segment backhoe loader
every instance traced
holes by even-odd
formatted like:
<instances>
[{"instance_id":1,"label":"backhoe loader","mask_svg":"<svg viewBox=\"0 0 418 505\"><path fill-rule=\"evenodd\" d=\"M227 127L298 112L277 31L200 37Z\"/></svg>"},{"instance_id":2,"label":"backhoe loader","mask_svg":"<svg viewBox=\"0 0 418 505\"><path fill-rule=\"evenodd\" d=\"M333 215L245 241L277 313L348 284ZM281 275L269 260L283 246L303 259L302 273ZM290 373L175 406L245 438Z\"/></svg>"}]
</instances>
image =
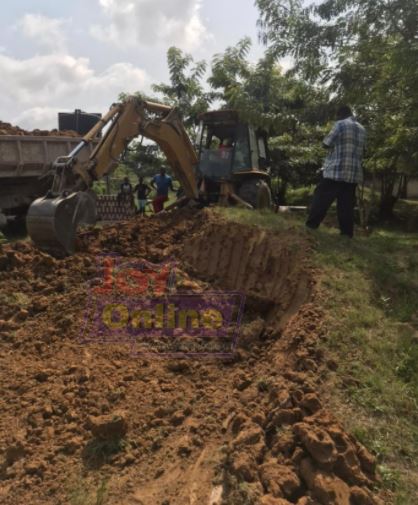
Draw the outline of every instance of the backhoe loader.
<instances>
[{"instance_id":1,"label":"backhoe loader","mask_svg":"<svg viewBox=\"0 0 418 505\"><path fill-rule=\"evenodd\" d=\"M176 110L168 106L142 100L136 97L129 97L124 102L113 105L109 111L92 129L68 156L59 157L54 164L55 174L52 186L45 197L35 200L30 207L27 216L27 229L29 235L38 248L58 257L74 253L76 232L79 224L94 224L96 220L95 194L92 189L93 182L107 175L118 165L120 157L132 140L141 135L157 143L164 153L175 177L181 184L183 195L175 205L181 205L189 201L204 205L216 202L226 205L230 201L252 208L270 207L271 197L265 139L251 127L241 122L236 111L208 112L199 118L198 149L195 149ZM97 137L100 132L104 133L88 159L79 156Z\"/></svg>"}]
</instances>

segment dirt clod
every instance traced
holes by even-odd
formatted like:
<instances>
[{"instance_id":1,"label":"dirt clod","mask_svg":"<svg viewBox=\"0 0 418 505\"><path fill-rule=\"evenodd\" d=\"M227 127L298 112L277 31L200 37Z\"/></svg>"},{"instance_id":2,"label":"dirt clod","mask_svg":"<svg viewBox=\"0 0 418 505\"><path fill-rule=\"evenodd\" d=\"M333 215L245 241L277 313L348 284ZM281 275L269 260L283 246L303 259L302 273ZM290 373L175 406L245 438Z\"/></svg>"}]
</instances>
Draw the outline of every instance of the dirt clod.
<instances>
[{"instance_id":1,"label":"dirt clod","mask_svg":"<svg viewBox=\"0 0 418 505\"><path fill-rule=\"evenodd\" d=\"M301 464L300 471L305 482L314 497L323 505L350 505L350 488L343 480L316 469L310 459L305 459Z\"/></svg>"},{"instance_id":2,"label":"dirt clod","mask_svg":"<svg viewBox=\"0 0 418 505\"><path fill-rule=\"evenodd\" d=\"M301 441L314 460L321 464L332 464L337 461L338 455L335 445L332 439L325 430L302 423L301 423L294 426L294 431L296 435Z\"/></svg>"},{"instance_id":3,"label":"dirt clod","mask_svg":"<svg viewBox=\"0 0 418 505\"><path fill-rule=\"evenodd\" d=\"M291 502L281 498L277 498L273 496L269 495L265 495L259 500L258 505L291 505Z\"/></svg>"},{"instance_id":4,"label":"dirt clod","mask_svg":"<svg viewBox=\"0 0 418 505\"><path fill-rule=\"evenodd\" d=\"M7 448L5 452L5 462L7 466L13 465L14 463L25 456L25 449L23 444L19 442L17 442L17 443L8 447Z\"/></svg>"},{"instance_id":5,"label":"dirt clod","mask_svg":"<svg viewBox=\"0 0 418 505\"><path fill-rule=\"evenodd\" d=\"M101 439L108 440L121 438L125 436L128 430L128 427L125 413L121 412L116 412L112 414L95 417L90 417L89 422L91 431L94 436Z\"/></svg>"},{"instance_id":6,"label":"dirt clod","mask_svg":"<svg viewBox=\"0 0 418 505\"><path fill-rule=\"evenodd\" d=\"M301 487L301 483L299 478L293 470L287 466L277 464L276 462L267 462L261 466L260 470L261 472L261 480L265 489L275 497L279 497L290 498L297 494Z\"/></svg>"}]
</instances>

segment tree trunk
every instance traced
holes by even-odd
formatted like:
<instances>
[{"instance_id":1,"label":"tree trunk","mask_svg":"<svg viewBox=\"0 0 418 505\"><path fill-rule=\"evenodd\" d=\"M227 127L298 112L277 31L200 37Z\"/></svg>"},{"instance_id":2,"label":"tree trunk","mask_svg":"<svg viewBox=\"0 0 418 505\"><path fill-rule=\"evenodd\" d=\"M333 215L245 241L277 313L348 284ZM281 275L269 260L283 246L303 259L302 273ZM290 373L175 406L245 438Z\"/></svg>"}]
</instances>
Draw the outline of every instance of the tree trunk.
<instances>
[{"instance_id":1,"label":"tree trunk","mask_svg":"<svg viewBox=\"0 0 418 505\"><path fill-rule=\"evenodd\" d=\"M408 185L409 179L407 175L402 175L401 178L400 186L399 191L399 197L402 199L407 199L408 197Z\"/></svg>"},{"instance_id":2,"label":"tree trunk","mask_svg":"<svg viewBox=\"0 0 418 505\"><path fill-rule=\"evenodd\" d=\"M394 218L394 209L395 205L397 202L397 198L392 195L388 196L383 197L380 202L379 214L381 219L384 220L389 220Z\"/></svg>"},{"instance_id":3,"label":"tree trunk","mask_svg":"<svg viewBox=\"0 0 418 505\"><path fill-rule=\"evenodd\" d=\"M275 202L276 204L281 206L286 205L286 195L288 187L288 183L286 181L282 181L282 182L278 184L277 191L275 197Z\"/></svg>"},{"instance_id":4,"label":"tree trunk","mask_svg":"<svg viewBox=\"0 0 418 505\"><path fill-rule=\"evenodd\" d=\"M379 213L380 219L385 220L389 220L394 218L394 208L397 201L398 197L394 195L395 184L396 182L396 174L391 173L387 174L382 174L382 183L380 203L379 209Z\"/></svg>"}]
</instances>

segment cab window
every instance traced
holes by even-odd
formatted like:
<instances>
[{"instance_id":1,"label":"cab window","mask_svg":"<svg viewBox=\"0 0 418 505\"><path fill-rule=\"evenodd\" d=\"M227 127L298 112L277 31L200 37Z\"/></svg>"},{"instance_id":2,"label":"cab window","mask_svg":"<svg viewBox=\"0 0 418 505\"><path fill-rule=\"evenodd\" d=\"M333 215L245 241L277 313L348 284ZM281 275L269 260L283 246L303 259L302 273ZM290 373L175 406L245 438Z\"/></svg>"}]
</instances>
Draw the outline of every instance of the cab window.
<instances>
[{"instance_id":1,"label":"cab window","mask_svg":"<svg viewBox=\"0 0 418 505\"><path fill-rule=\"evenodd\" d=\"M227 178L231 171L231 166L233 157L235 140L233 130L222 128L216 128L216 126L210 126L206 125L202 129L200 153L200 161L199 168L201 173L207 177L218 178Z\"/></svg>"},{"instance_id":2,"label":"cab window","mask_svg":"<svg viewBox=\"0 0 418 505\"><path fill-rule=\"evenodd\" d=\"M240 125L237 130L237 134L236 138L234 158L233 165L233 172L238 172L250 169L252 165L251 162L249 142L248 132L248 128L242 125Z\"/></svg>"}]
</instances>

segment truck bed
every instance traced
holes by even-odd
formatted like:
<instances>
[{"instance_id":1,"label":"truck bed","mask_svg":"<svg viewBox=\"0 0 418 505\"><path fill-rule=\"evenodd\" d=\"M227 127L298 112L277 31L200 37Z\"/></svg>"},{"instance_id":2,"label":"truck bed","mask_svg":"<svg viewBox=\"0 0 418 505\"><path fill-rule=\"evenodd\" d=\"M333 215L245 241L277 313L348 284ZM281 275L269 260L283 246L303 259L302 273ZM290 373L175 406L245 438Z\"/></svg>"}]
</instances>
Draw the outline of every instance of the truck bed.
<instances>
[{"instance_id":1,"label":"truck bed","mask_svg":"<svg viewBox=\"0 0 418 505\"><path fill-rule=\"evenodd\" d=\"M0 212L6 214L23 214L33 200L43 195L51 185L53 174L51 169L54 162L58 157L67 155L82 141L81 137L69 137L6 135L0 135ZM90 145L80 155L80 159L87 158L94 147Z\"/></svg>"},{"instance_id":2,"label":"truck bed","mask_svg":"<svg viewBox=\"0 0 418 505\"><path fill-rule=\"evenodd\" d=\"M5 135L0 137L0 179L11 177L38 177L44 174L48 170L57 157L68 154L81 142L82 138L72 137L30 136L11 136ZM86 148L85 157L91 152Z\"/></svg>"}]
</instances>

